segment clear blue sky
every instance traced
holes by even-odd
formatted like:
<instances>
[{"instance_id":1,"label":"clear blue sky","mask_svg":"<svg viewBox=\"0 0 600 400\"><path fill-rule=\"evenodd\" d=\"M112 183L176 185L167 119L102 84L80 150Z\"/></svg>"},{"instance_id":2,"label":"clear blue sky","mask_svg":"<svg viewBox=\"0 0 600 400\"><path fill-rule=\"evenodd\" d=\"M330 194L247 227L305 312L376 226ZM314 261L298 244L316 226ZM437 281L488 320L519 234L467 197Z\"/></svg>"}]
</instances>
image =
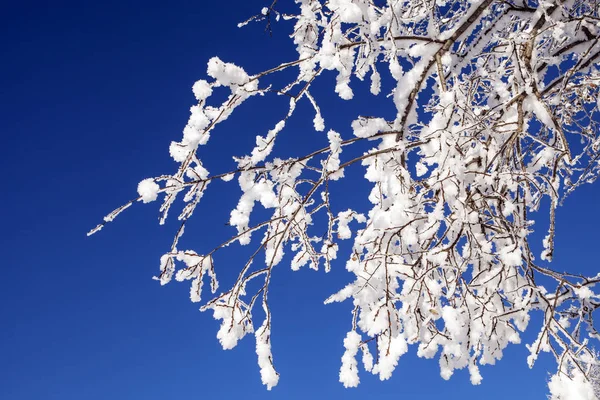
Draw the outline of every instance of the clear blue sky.
<instances>
[{"instance_id":1,"label":"clear blue sky","mask_svg":"<svg viewBox=\"0 0 600 400\"><path fill-rule=\"evenodd\" d=\"M498 366L483 368L483 385L472 387L464 370L447 382L440 379L436 360L418 360L413 351L403 357L391 381L382 382L363 371L359 388L345 390L337 379L344 335L350 326L351 303L324 306L321 301L353 278L339 261L331 274L304 270L294 274L282 264L277 269L270 298L274 310L273 349L277 368L282 375L279 386L269 393L261 386L252 337L245 339L234 351L222 351L215 337L218 324L188 300L188 285L175 283L162 288L150 278L157 272L159 256L167 250L176 225L157 226L157 204L135 206L100 233L88 239L85 235L109 210L134 196L138 180L172 171L175 166L168 156L168 142L179 139L193 101L192 82L205 76L206 62L213 55L245 66L252 73L292 58L294 50L285 38L290 25L275 26L273 39L264 33L261 24L237 30L236 25L268 3L233 0L225 2L209 1L6 2L0 14L0 132L2 136L0 163L3 179L0 201L2 216L0 238L2 287L0 291L0 400L178 399L202 398L289 399L376 398L387 399L545 399L547 368L555 367L545 355L532 371L526 367L524 346L512 346ZM556 269L590 272L596 271L597 226L600 221L595 198L600 192L597 186L589 186L574 195L559 212ZM210 168L230 161L230 155L248 152L255 137L277 121L260 107L278 107L276 98L243 108L235 121L223 126L203 156ZM210 189L188 237L189 246L202 250L226 233L227 208L236 204L236 183ZM233 253L219 258L217 268L225 276L238 272L240 261ZM288 146L310 144L319 135L291 127ZM350 116L365 103L331 100L336 124L346 106ZM336 127L347 138L349 125Z\"/></svg>"}]
</instances>

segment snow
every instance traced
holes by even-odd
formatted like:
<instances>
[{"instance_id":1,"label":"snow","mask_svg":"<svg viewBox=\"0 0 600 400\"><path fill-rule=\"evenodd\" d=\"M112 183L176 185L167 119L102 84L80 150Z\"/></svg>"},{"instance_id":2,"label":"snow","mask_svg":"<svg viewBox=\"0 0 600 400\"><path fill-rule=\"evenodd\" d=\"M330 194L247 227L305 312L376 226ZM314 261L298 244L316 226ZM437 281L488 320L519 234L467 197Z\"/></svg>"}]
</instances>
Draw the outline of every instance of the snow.
<instances>
[{"instance_id":1,"label":"snow","mask_svg":"<svg viewBox=\"0 0 600 400\"><path fill-rule=\"evenodd\" d=\"M275 370L273 366L270 340L270 332L267 328L267 320L256 332L256 351L258 358L262 383L270 390L279 383L279 375Z\"/></svg>"},{"instance_id":2,"label":"snow","mask_svg":"<svg viewBox=\"0 0 600 400\"><path fill-rule=\"evenodd\" d=\"M315 115L315 116L313 121L315 130L321 132L319 131L323 131L325 128L325 123L323 117L319 114Z\"/></svg>"},{"instance_id":3,"label":"snow","mask_svg":"<svg viewBox=\"0 0 600 400\"><path fill-rule=\"evenodd\" d=\"M330 130L327 134L328 139L330 144L330 154L325 165L325 170L329 172L334 172L338 170L340 166L340 161L341 145L342 141L339 133L332 130Z\"/></svg>"},{"instance_id":4,"label":"snow","mask_svg":"<svg viewBox=\"0 0 600 400\"><path fill-rule=\"evenodd\" d=\"M389 126L386 121L382 118L360 118L352 121L352 127L354 135L361 138L367 138L387 129L389 129Z\"/></svg>"},{"instance_id":5,"label":"snow","mask_svg":"<svg viewBox=\"0 0 600 400\"><path fill-rule=\"evenodd\" d=\"M160 188L160 186L155 182L153 178L148 178L141 181L138 185L137 190L142 202L147 203L154 201L157 199Z\"/></svg>"},{"instance_id":6,"label":"snow","mask_svg":"<svg viewBox=\"0 0 600 400\"><path fill-rule=\"evenodd\" d=\"M268 157L272 150L278 133L282 131L285 126L285 120L280 120L273 129L269 130L266 137L256 136L256 146L253 150L251 156L251 161L254 165L264 160Z\"/></svg>"},{"instance_id":7,"label":"snow","mask_svg":"<svg viewBox=\"0 0 600 400\"><path fill-rule=\"evenodd\" d=\"M586 286L582 286L584 287L578 287L574 288L574 291L577 296L581 299L589 299L593 297L596 297L595 293L588 287Z\"/></svg>"},{"instance_id":8,"label":"snow","mask_svg":"<svg viewBox=\"0 0 600 400\"><path fill-rule=\"evenodd\" d=\"M232 180L235 176L235 173L228 173L230 174L225 174L221 179L226 182L228 182Z\"/></svg>"},{"instance_id":9,"label":"snow","mask_svg":"<svg viewBox=\"0 0 600 400\"><path fill-rule=\"evenodd\" d=\"M344 341L345 352L342 358L342 364L339 375L339 380L346 388L351 387L357 387L360 381L358 374L358 364L356 357L361 341L360 335L354 331L348 332Z\"/></svg>"},{"instance_id":10,"label":"snow","mask_svg":"<svg viewBox=\"0 0 600 400\"><path fill-rule=\"evenodd\" d=\"M193 86L193 92L195 96L198 101L202 101L206 99L211 96L212 92L212 89L209 83L205 80L198 80Z\"/></svg>"},{"instance_id":11,"label":"snow","mask_svg":"<svg viewBox=\"0 0 600 400\"><path fill-rule=\"evenodd\" d=\"M582 374L574 371L574 377L570 377L560 373L556 374L552 376L548 385L550 390L551 395L550 400L597 400L591 383L585 380Z\"/></svg>"},{"instance_id":12,"label":"snow","mask_svg":"<svg viewBox=\"0 0 600 400\"><path fill-rule=\"evenodd\" d=\"M226 86L236 85L241 86L248 82L249 78L245 71L240 67L230 63L225 63L217 57L214 57L209 60L207 71L208 75L215 79L220 84Z\"/></svg>"}]
</instances>

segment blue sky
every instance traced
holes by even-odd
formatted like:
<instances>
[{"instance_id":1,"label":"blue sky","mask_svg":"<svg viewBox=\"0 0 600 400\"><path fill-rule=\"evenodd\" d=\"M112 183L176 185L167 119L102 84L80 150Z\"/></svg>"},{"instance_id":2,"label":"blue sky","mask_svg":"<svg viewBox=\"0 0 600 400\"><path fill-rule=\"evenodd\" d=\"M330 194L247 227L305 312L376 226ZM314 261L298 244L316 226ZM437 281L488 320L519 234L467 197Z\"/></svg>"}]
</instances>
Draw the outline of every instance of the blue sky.
<instances>
[{"instance_id":1,"label":"blue sky","mask_svg":"<svg viewBox=\"0 0 600 400\"><path fill-rule=\"evenodd\" d=\"M3 214L0 242L3 284L0 293L0 399L131 399L228 398L265 399L335 398L504 399L545 399L547 368L555 367L546 355L531 371L527 367L525 346L512 346L498 366L483 368L483 385L472 387L464 370L445 383L439 376L437 361L417 359L413 350L402 358L392 380L383 382L364 372L358 389L344 389L337 379L344 335L349 328L351 303L322 306L323 299L353 278L339 261L330 274L305 270L295 273L279 265L269 299L273 307L273 349L277 368L282 375L279 386L268 393L261 384L252 339L248 337L233 351L222 351L215 337L218 325L209 314L202 314L188 299L188 286L176 283L162 287L150 278L158 271L158 258L167 250L177 224L157 225L157 204L135 206L100 233L87 239L85 233L113 208L134 196L138 180L172 171L175 166L168 156L168 143L179 138L193 100L191 85L205 74L207 60L213 56L245 66L250 74L293 58L294 52L286 37L290 25L276 26L271 39L259 24L237 30L236 25L268 3L233 0L224 5L206 1L150 1L66 2L25 1L4 5L0 18L2 48L0 105L1 165L4 181L0 204ZM596 269L597 227L600 220L596 206L598 186L587 186L571 197L559 212L555 269L593 273ZM248 152L256 134L262 134L278 120L278 115L264 108L285 109L285 104L275 97L246 104L211 140L211 146L203 155L209 169L231 164L230 157ZM238 192L234 182L210 189L188 233L187 243L202 250L229 232L224 224ZM340 118L374 106L363 101L343 102L331 95L322 106L344 138L349 136L349 119ZM288 132L284 149L310 147L326 135L308 131L311 117L297 119ZM217 270L227 277L239 271L240 260L235 250L217 259ZM544 236L541 224L536 238Z\"/></svg>"}]
</instances>

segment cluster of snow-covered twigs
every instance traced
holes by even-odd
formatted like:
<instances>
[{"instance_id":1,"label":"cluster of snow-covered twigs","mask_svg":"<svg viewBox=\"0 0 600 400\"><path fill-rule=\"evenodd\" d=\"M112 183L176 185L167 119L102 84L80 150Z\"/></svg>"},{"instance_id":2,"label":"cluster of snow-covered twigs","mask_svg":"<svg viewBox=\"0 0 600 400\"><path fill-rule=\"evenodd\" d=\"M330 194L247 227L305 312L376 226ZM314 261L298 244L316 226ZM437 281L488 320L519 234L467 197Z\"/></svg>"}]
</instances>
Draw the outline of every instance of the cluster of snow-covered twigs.
<instances>
[{"instance_id":1,"label":"cluster of snow-covered twigs","mask_svg":"<svg viewBox=\"0 0 600 400\"><path fill-rule=\"evenodd\" d=\"M554 252L555 211L562 199L580 185L595 180L600 170L598 87L600 83L600 2L596 0L537 1L533 0L296 0L297 14L279 13L277 0L250 21L293 22L292 38L299 58L251 76L240 67L214 58L208 62L209 81L199 80L192 89L199 103L193 107L181 141L171 143L170 154L180 165L176 173L142 181L138 188L140 196L105 217L107 223L135 201L149 202L163 196L161 224L180 194L185 204L179 218L182 222L170 250L161 259L160 282L191 280L191 301L200 302L205 275L210 279L213 297L201 307L223 322L217 336L224 348L231 348L248 333L254 333L262 380L269 389L278 383L270 347L271 316L268 303L268 291L273 269L282 259L285 250L294 253L291 269L329 267L338 256L338 240L352 239L354 244L345 264L356 279L328 299L328 303L351 298L354 304L352 328L345 338L340 380L346 387L359 384L357 355L361 351L363 368L387 380L410 344L416 344L419 357L438 357L443 379L449 379L455 369L468 368L473 385L482 381L478 366L498 361L509 343L519 343L534 310L544 316L536 341L528 344L530 366L542 351L554 354L559 369L549 382L552 399L596 399L591 378L598 375L592 340L600 339L593 323L593 312L600 307L600 295L593 290L600 277L558 272L536 262L536 258L549 262ZM248 155L236 158L237 170L210 175L196 153L236 108L253 96L275 93L290 101L288 114L261 137ZM238 233L206 254L177 248L185 226L213 179L238 180L242 193L229 221ZM355 116L351 133L329 130L311 90L319 84L321 74L337 73L335 92L343 99L353 99L352 79L369 79L372 95L388 95L397 110L394 118ZM310 102L314 108L314 129L326 132L330 146L290 158L275 158L272 151L299 101ZM365 194L372 207L366 215L345 207L342 199L330 198L329 181L344 179L344 170L362 165L373 190ZM256 251L241 269L235 285L219 295L213 255L235 241L245 246L258 234ZM542 254L533 255L528 240L532 224L530 213L539 209L544 197L549 198L549 226ZM268 79L283 70L297 70L297 78L284 87L273 87ZM249 218L256 203L273 212L271 218L253 226ZM344 157L344 148L362 143L372 147L360 157ZM231 91L221 105L210 105L211 94L220 87ZM257 328L253 322L252 311L259 302L267 316ZM318 217L329 227L324 237L311 231ZM262 283L256 292L246 293L247 284L255 279ZM388 74L394 83L390 88L381 84L381 74Z\"/></svg>"}]
</instances>

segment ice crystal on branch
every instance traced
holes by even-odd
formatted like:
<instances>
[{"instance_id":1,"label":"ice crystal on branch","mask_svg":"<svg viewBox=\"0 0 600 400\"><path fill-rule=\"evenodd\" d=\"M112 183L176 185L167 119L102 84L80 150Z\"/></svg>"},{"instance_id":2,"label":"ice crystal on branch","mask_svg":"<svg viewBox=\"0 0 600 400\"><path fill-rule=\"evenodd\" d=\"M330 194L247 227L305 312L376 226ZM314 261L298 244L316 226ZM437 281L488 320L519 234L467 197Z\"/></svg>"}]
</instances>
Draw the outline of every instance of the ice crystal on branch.
<instances>
[{"instance_id":1,"label":"ice crystal on branch","mask_svg":"<svg viewBox=\"0 0 600 400\"><path fill-rule=\"evenodd\" d=\"M443 1L295 0L296 13L281 13L277 0L248 20L288 25L297 58L254 74L215 57L208 62L208 80L199 80L192 88L198 104L193 106L181 140L171 144L170 155L180 165L175 173L141 181L138 190L141 196L105 217L107 223L135 201L149 202L161 196L161 223L177 199L183 199L182 224L169 251L162 257L159 281L192 280L191 300L200 301L205 275L209 275L213 296L202 306L223 322L217 336L224 348L231 348L248 333L254 333L262 381L269 389L279 382L271 351L271 313L267 299L273 271L287 251L292 253L292 269L329 267L343 256L354 280L329 298L327 302L350 300L355 304L351 330L345 338L340 379L346 387L359 384L358 351L362 352L364 369L388 380L409 344L416 344L419 357L438 357L442 377L448 380L456 369L468 368L473 385L483 381L478 366L497 362L509 344L518 344L533 312L544 316L535 341L527 344L531 367L542 351L554 355L558 370L549 383L552 399L593 399L598 367L591 347L599 337L592 320L600 299L595 287L600 277L563 273L536 262L536 257L550 261L555 250L555 216L559 203L580 185L595 181L600 170L599 101L600 67L600 3L587 0L449 0ZM209 174L196 153L245 100L275 92L290 101L287 115L273 119L271 129L255 139L257 144L237 160L237 169ZM203 255L177 249L184 227L213 179L235 179L243 191L229 221L236 230L231 238ZM325 74L335 74L335 93L344 100L353 99L357 80L369 79L372 96L387 96L395 110L395 117L354 115L344 132L331 131L321 113L328 106L311 95ZM314 129L323 132L327 145L304 155L277 155L277 144L299 102L306 102L314 109ZM218 267L213 265L213 255L235 242L256 247L252 256L241 266L238 280L222 294L216 295ZM370 209L365 216L330 194L329 182L343 179L348 168L361 168L372 189L363 196ZM533 211L548 212L550 223L541 254L533 254L529 244ZM272 77L284 70L295 71L296 78L279 88ZM250 217L258 203L272 216L254 225ZM266 317L255 330L252 311L259 302ZM353 239L351 254L339 254L338 240ZM212 103L213 91L225 89L230 93L222 104ZM347 147L365 146L364 154L350 157ZM327 233L315 232L315 224L326 224ZM555 285L539 286L540 278Z\"/></svg>"}]
</instances>

